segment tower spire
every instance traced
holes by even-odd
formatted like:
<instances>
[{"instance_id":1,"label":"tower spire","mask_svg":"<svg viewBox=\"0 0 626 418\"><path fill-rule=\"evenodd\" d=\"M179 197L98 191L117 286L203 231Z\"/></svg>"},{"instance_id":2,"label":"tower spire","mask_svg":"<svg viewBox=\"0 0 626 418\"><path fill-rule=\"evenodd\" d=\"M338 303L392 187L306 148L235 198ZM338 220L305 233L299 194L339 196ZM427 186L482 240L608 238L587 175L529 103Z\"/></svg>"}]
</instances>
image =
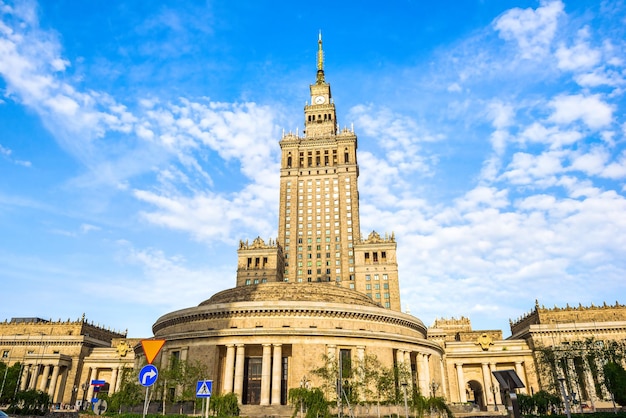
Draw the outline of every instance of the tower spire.
<instances>
[{"instance_id":1,"label":"tower spire","mask_svg":"<svg viewBox=\"0 0 626 418\"><path fill-rule=\"evenodd\" d=\"M322 45L322 34L320 29L318 40L317 64L317 75L316 84L325 84L324 71L323 67L324 65L324 57Z\"/></svg>"}]
</instances>

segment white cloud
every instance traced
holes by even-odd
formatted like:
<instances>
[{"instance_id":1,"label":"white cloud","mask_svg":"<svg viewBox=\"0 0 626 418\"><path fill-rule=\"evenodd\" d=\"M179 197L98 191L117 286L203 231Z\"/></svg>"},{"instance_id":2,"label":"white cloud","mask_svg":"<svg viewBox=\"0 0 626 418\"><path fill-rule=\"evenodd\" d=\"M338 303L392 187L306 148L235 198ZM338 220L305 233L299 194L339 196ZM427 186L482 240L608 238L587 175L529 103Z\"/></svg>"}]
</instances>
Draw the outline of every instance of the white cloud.
<instances>
[{"instance_id":1,"label":"white cloud","mask_svg":"<svg viewBox=\"0 0 626 418\"><path fill-rule=\"evenodd\" d=\"M600 62L601 56L601 51L596 49L591 48L587 39L589 35L589 28L584 28L579 31L579 36L574 45L569 48L564 45L560 45L555 54L558 60L558 68L565 70L574 71L583 69L587 69L595 66Z\"/></svg>"},{"instance_id":2,"label":"white cloud","mask_svg":"<svg viewBox=\"0 0 626 418\"><path fill-rule=\"evenodd\" d=\"M555 111L550 115L549 120L556 123L569 124L577 120L582 120L589 128L594 129L605 127L613 122L613 107L602 100L599 95L594 95L586 96L578 94L576 95L560 95L553 99L549 104Z\"/></svg>"},{"instance_id":3,"label":"white cloud","mask_svg":"<svg viewBox=\"0 0 626 418\"><path fill-rule=\"evenodd\" d=\"M494 27L498 30L500 35L503 39L516 42L520 50L520 54L523 58L530 59L542 56L548 52L554 37L557 27L559 17L563 14L564 6L561 1L542 1L541 6L536 9L529 8L525 9L515 8L506 12L494 22Z\"/></svg>"}]
</instances>

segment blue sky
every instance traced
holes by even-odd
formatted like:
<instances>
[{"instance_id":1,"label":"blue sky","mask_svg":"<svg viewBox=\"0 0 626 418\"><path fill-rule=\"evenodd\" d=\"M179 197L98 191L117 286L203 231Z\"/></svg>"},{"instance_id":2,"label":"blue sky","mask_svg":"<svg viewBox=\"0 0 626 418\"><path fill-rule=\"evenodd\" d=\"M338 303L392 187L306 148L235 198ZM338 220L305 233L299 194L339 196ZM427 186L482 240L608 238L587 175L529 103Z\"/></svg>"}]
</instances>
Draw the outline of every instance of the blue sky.
<instances>
[{"instance_id":1,"label":"blue sky","mask_svg":"<svg viewBox=\"0 0 626 418\"><path fill-rule=\"evenodd\" d=\"M237 243L240 239L273 238L277 233L279 139L283 131L301 131L309 84L315 81L317 37L323 31L326 79L331 85L341 127L353 125L359 139L361 232L396 232L403 307L429 325L440 317L469 317L475 329L501 329L509 335L508 322L531 310L536 299L547 306L626 302L626 100L626 4L622 1L393 1L384 7L373 1L344 1L325 7L290 1L188 2L0 1L0 247L1 319L22 316L75 320L85 312L89 320L136 337L149 337L156 318L175 309L190 307L235 284Z\"/></svg>"}]
</instances>

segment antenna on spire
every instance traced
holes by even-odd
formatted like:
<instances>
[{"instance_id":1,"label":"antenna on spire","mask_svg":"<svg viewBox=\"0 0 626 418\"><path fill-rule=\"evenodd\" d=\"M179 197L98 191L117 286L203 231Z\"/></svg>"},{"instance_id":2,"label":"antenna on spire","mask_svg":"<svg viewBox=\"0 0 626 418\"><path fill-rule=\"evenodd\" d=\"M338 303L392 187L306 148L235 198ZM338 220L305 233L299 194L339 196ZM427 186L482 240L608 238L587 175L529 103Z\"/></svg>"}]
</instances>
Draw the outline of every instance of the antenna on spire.
<instances>
[{"instance_id":1,"label":"antenna on spire","mask_svg":"<svg viewBox=\"0 0 626 418\"><path fill-rule=\"evenodd\" d=\"M324 71L323 69L324 65L324 55L322 45L322 34L320 29L319 34L318 41L317 64L317 77L316 84L325 84Z\"/></svg>"}]
</instances>

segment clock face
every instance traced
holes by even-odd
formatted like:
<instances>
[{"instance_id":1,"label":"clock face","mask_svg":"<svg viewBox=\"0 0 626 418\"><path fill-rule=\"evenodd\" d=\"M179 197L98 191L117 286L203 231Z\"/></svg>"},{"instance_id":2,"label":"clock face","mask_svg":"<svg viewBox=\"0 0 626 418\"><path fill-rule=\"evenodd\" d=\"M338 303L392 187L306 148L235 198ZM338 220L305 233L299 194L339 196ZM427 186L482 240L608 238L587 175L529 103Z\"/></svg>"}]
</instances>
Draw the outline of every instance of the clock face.
<instances>
[{"instance_id":1,"label":"clock face","mask_svg":"<svg viewBox=\"0 0 626 418\"><path fill-rule=\"evenodd\" d=\"M323 104L325 102L325 98L322 96L319 96L315 97L315 103L318 104Z\"/></svg>"}]
</instances>

